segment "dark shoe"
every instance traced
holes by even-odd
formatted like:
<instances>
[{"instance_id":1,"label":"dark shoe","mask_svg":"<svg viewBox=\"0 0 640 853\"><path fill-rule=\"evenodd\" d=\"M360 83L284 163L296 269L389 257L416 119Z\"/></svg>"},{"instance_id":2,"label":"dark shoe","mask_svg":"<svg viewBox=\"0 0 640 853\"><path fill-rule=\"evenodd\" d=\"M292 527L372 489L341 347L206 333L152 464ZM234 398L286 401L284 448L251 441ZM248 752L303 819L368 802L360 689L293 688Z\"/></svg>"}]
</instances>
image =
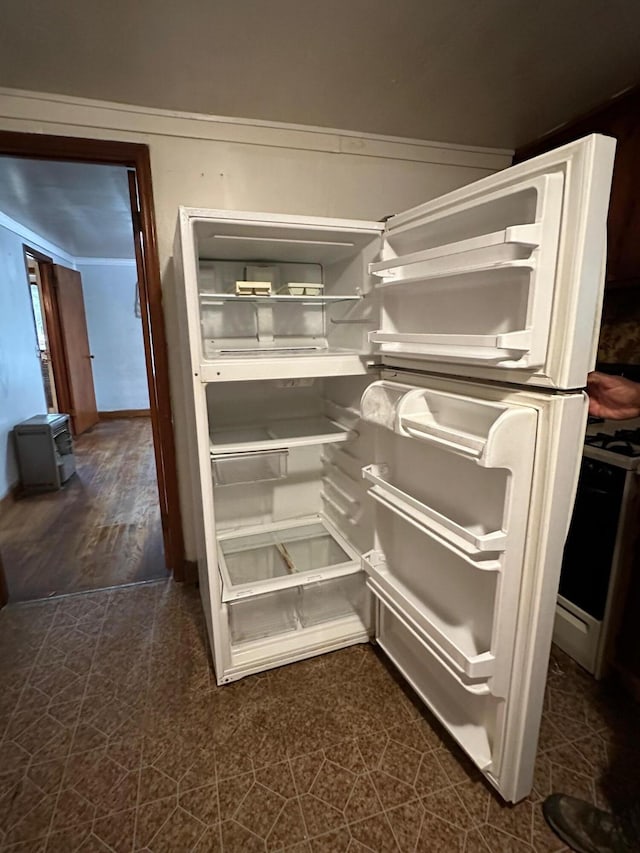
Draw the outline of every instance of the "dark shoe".
<instances>
[{"instance_id":1,"label":"dark shoe","mask_svg":"<svg viewBox=\"0 0 640 853\"><path fill-rule=\"evenodd\" d=\"M637 848L626 838L620 823L611 813L601 810L582 800L561 794L553 794L546 799L542 806L544 816L550 826L566 845L578 853L631 853Z\"/></svg>"}]
</instances>

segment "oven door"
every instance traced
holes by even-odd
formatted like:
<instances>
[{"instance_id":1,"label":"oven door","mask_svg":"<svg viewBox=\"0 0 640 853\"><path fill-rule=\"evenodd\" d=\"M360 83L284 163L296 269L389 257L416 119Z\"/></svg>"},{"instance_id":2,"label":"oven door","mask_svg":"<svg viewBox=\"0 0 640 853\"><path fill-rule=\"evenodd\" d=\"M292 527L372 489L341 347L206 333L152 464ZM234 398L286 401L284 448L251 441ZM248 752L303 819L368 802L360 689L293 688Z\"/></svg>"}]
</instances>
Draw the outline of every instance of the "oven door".
<instances>
[{"instance_id":1,"label":"oven door","mask_svg":"<svg viewBox=\"0 0 640 853\"><path fill-rule=\"evenodd\" d=\"M553 638L555 643L588 671L597 675L598 663L602 641L603 626L620 523L620 517L627 473L625 469L593 458L583 457L575 506L565 548L560 582L558 603Z\"/></svg>"}]
</instances>

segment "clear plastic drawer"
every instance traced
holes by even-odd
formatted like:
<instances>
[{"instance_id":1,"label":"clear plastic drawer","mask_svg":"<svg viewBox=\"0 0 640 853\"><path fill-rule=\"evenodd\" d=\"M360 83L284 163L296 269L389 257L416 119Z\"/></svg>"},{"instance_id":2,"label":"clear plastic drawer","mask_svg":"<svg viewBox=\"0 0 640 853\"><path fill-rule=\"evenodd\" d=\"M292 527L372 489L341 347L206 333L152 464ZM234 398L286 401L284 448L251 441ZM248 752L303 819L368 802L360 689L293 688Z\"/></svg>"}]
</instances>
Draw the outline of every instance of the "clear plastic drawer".
<instances>
[{"instance_id":1,"label":"clear plastic drawer","mask_svg":"<svg viewBox=\"0 0 640 853\"><path fill-rule=\"evenodd\" d=\"M288 450L283 450L263 452L254 452L223 455L212 458L212 473L215 486L222 486L244 484L263 481L271 481L286 478L287 472Z\"/></svg>"}]
</instances>

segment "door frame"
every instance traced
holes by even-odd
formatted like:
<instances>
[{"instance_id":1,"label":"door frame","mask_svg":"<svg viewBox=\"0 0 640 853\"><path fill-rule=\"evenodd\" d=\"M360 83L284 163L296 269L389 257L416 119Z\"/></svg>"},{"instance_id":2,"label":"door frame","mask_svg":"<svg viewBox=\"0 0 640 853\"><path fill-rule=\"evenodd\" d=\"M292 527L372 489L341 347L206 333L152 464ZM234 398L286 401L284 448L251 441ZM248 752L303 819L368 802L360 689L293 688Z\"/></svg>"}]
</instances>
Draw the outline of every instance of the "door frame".
<instances>
[{"instance_id":1,"label":"door frame","mask_svg":"<svg viewBox=\"0 0 640 853\"><path fill-rule=\"evenodd\" d=\"M26 258L27 254L33 257L38 265L41 289L41 306L56 391L56 398L58 411L66 412L70 410L71 402L63 345L60 333L60 320L53 282L52 271L53 259L23 242L23 249L28 282L28 266Z\"/></svg>"},{"instance_id":2,"label":"door frame","mask_svg":"<svg viewBox=\"0 0 640 853\"><path fill-rule=\"evenodd\" d=\"M176 453L172 419L167 348L162 301L161 278L157 244L149 146L145 144L98 139L6 131L0 131L0 155L46 160L114 165L126 167L135 171L138 191L138 210L131 209L133 228L138 225L142 239L142 258L137 270L154 448L166 564L176 581L185 581L184 541L179 498Z\"/></svg>"}]
</instances>

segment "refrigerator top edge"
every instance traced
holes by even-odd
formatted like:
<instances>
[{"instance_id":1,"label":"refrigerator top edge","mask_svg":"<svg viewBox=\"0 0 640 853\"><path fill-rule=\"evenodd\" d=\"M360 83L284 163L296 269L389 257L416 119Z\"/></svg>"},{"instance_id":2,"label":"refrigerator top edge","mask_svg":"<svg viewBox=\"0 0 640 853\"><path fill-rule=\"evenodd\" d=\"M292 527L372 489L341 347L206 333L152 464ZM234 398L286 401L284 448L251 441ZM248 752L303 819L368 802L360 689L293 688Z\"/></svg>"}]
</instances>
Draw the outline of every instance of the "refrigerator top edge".
<instances>
[{"instance_id":1,"label":"refrigerator top edge","mask_svg":"<svg viewBox=\"0 0 640 853\"><path fill-rule=\"evenodd\" d=\"M230 223L247 224L252 222L258 225L272 226L280 224L293 227L304 227L331 230L335 229L339 230L343 229L349 231L371 232L372 237L385 231L385 222L334 217L298 215L286 213L255 211L248 211L232 209L214 209L179 206L179 217L182 222L215 221Z\"/></svg>"}]
</instances>

